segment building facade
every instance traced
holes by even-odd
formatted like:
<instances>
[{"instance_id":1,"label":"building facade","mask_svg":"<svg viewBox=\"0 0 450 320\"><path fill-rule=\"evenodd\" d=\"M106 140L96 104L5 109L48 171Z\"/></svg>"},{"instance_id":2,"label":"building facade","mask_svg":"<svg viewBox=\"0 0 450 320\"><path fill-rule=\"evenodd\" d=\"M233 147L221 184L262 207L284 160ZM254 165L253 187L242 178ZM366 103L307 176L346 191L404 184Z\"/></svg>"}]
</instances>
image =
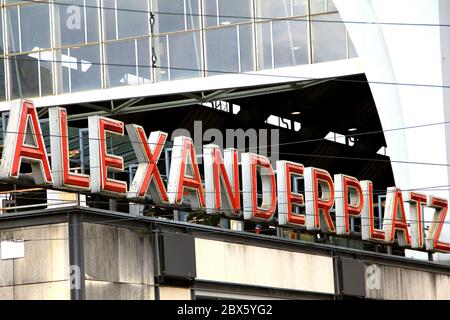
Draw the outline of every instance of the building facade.
<instances>
[{"instance_id":1,"label":"building facade","mask_svg":"<svg viewBox=\"0 0 450 320\"><path fill-rule=\"evenodd\" d=\"M327 170L332 176L342 173L373 182L372 211L375 228L381 229L391 221L386 215L387 188L394 187L449 199L448 105L448 5L445 0L399 0L392 4L382 0L62 0L37 1L1 0L0 31L0 99L2 152L8 149L11 110L26 98L36 106L46 151L53 164L55 130L47 115L62 106L67 112L67 172L95 177L90 119L101 117L141 126L148 134L161 131L169 133L157 161L163 184L169 186L177 136L191 136L201 174L200 188L207 188L202 146L212 142L222 148L237 148L240 166L243 152L267 155L274 169L281 159ZM243 190L239 216L193 208L194 200L186 192L179 202L188 207L161 205L153 192L138 200L87 190L70 191L36 183L36 168L27 164L19 168L20 179L1 180L0 234L2 242L0 268L0 297L6 299L215 299L231 298L332 299L360 298L379 299L450 299L449 254L403 246L397 238L390 243L371 242L361 236L368 224L362 219L351 217L348 235L280 224L279 211L268 221L255 221L242 215L251 202ZM128 135L105 137L107 154L124 160L105 176L133 185L141 161ZM417 236L428 238L434 231L435 209L425 205ZM419 224L407 207L404 228L413 228ZM441 241L450 243L450 229L442 220ZM294 192L306 192L305 181L292 179ZM255 189L256 208L265 199L266 189ZM34 145L33 132L23 139L25 145ZM302 203L294 213L309 215ZM329 213L335 222L339 217L334 206Z\"/></svg>"},{"instance_id":2,"label":"building facade","mask_svg":"<svg viewBox=\"0 0 450 320\"><path fill-rule=\"evenodd\" d=\"M450 269L445 265L359 250L288 239L283 239L209 227L146 217L130 220L128 215L90 208L72 207L0 217L1 239L8 239L12 237L25 239L25 254L23 258L1 261L2 280L0 294L1 299L163 299L179 300L230 299L414 299L448 299L450 295Z\"/></svg>"}]
</instances>

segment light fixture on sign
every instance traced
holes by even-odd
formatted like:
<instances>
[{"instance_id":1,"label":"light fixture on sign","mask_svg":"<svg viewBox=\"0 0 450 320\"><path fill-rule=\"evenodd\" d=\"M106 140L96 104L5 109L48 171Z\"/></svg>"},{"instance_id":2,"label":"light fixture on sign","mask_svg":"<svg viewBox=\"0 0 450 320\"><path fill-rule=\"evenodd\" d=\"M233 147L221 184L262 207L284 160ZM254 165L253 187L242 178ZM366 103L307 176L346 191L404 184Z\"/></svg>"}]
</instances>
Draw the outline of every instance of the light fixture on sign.
<instances>
[{"instance_id":1,"label":"light fixture on sign","mask_svg":"<svg viewBox=\"0 0 450 320\"><path fill-rule=\"evenodd\" d=\"M299 115L302 113L298 111L295 111L290 113L293 115Z\"/></svg>"},{"instance_id":2,"label":"light fixture on sign","mask_svg":"<svg viewBox=\"0 0 450 320\"><path fill-rule=\"evenodd\" d=\"M357 130L357 128L351 128L347 130L350 132L358 131Z\"/></svg>"}]
</instances>

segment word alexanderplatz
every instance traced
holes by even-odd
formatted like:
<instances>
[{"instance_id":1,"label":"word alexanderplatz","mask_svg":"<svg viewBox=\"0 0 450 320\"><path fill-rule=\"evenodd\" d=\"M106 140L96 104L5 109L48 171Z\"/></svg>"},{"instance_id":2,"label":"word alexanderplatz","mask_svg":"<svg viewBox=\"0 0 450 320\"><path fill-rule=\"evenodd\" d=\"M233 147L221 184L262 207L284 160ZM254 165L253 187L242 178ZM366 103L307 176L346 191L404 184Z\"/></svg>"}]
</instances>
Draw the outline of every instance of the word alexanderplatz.
<instances>
[{"instance_id":1,"label":"word alexanderplatz","mask_svg":"<svg viewBox=\"0 0 450 320\"><path fill-rule=\"evenodd\" d=\"M36 185L41 185L57 189L89 192L127 198L133 201L143 201L149 193L155 205L179 207L187 197L192 210L204 210L210 214L223 214L232 218L266 222L272 221L277 211L279 225L305 228L310 231L317 231L344 236L350 236L350 218L355 217L361 218L361 235L363 240L389 244L396 242L400 246L433 252L450 253L450 244L441 240L441 235L448 208L448 200L415 192L402 192L399 188L391 187L387 190L385 212L381 229L376 228L373 205L373 185L371 181L361 181L348 175L338 174L332 178L327 171L293 162L276 161L276 173L267 157L252 153L241 153L241 175L239 175L238 150L229 148L222 152L217 145L210 144L203 147L204 170L204 185L202 182L192 138L180 136L174 139L167 188L164 183L157 165L169 135L163 132L151 132L148 137L141 126L99 116L88 117L89 138L90 176L72 172L69 163L67 112L63 107L53 107L49 109L51 160L50 166L36 109L32 101L14 102L11 108L0 167L0 180L12 182L19 180L21 163L30 163ZM124 171L124 158L107 153L106 134L123 136L126 129L139 163L134 179L129 187L126 182L110 178L107 173ZM428 230L423 229L424 206L434 209L434 216ZM304 194L294 191L291 181L294 176L304 179ZM405 203L409 206L410 220L406 218ZM296 207L304 207L303 214L297 212ZM262 200L258 200L258 188L261 192ZM330 212L334 206L335 220Z\"/></svg>"}]
</instances>

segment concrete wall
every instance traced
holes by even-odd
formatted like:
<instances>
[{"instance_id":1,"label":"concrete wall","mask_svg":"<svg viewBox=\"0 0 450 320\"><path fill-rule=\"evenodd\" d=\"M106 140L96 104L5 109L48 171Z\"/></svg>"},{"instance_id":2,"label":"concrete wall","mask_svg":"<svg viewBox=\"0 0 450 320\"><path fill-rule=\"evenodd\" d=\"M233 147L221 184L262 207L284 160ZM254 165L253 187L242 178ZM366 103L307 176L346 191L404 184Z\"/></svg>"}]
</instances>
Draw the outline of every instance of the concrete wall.
<instances>
[{"instance_id":1,"label":"concrete wall","mask_svg":"<svg viewBox=\"0 0 450 320\"><path fill-rule=\"evenodd\" d=\"M88 223L83 223L84 247L84 253L86 281L86 299L154 299L154 278L152 252L149 235L145 235L140 231L129 229L96 224Z\"/></svg>"},{"instance_id":2,"label":"concrete wall","mask_svg":"<svg viewBox=\"0 0 450 320\"><path fill-rule=\"evenodd\" d=\"M440 274L435 273L395 267L377 264L366 264L366 271L369 267L371 271L365 273L370 274L367 279L366 292L367 298L378 299L400 299L404 300L408 299L431 300L439 299L440 300L450 300L450 275Z\"/></svg>"},{"instance_id":3,"label":"concrete wall","mask_svg":"<svg viewBox=\"0 0 450 320\"><path fill-rule=\"evenodd\" d=\"M281 250L224 242L201 239L197 238L195 243L196 251L197 280L212 281L288 289L330 294L335 294L333 263L332 257L307 254L296 252Z\"/></svg>"},{"instance_id":4,"label":"concrete wall","mask_svg":"<svg viewBox=\"0 0 450 320\"><path fill-rule=\"evenodd\" d=\"M197 238L195 240L197 281L207 284L220 296L220 283L224 285L239 285L235 288L271 288L283 290L291 290L331 295L335 293L333 258L329 256L291 251L283 249ZM155 297L152 243L150 236L138 230L88 223L83 223L86 299L151 300ZM67 223L0 230L0 239L25 239L25 257L12 260L0 260L0 299L70 299L69 251ZM443 270L441 274L417 265L417 270L407 266L389 265L389 260L378 259L365 261L366 285L366 297L376 299L450 299L450 273ZM165 285L160 285L160 299L191 300L190 289ZM259 296L256 290L251 296ZM240 294L236 291L226 293Z\"/></svg>"},{"instance_id":5,"label":"concrete wall","mask_svg":"<svg viewBox=\"0 0 450 320\"><path fill-rule=\"evenodd\" d=\"M49 225L28 227L0 231L0 237L2 240L9 239L21 239L25 240L25 257L11 260L0 260L0 299L30 299L34 300L43 299L70 299L69 268L69 253L67 224L55 224Z\"/></svg>"},{"instance_id":6,"label":"concrete wall","mask_svg":"<svg viewBox=\"0 0 450 320\"><path fill-rule=\"evenodd\" d=\"M160 286L159 291L160 289L159 295L160 293L160 300L191 300L191 293L190 288L173 287L167 286Z\"/></svg>"}]
</instances>

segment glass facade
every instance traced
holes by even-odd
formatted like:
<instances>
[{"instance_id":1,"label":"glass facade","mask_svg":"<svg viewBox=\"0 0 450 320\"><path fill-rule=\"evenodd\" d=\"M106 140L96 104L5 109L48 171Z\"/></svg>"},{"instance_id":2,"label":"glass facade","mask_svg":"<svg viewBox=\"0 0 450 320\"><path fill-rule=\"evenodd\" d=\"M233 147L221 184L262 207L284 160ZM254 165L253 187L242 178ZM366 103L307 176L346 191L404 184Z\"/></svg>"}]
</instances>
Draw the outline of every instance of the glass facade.
<instances>
[{"instance_id":1,"label":"glass facade","mask_svg":"<svg viewBox=\"0 0 450 320\"><path fill-rule=\"evenodd\" d=\"M355 57L356 53L332 0L96 0L51 0L43 1L19 0L1 0L0 26L0 101L10 100L18 98L31 98L124 86L233 73L258 71Z\"/></svg>"}]
</instances>

